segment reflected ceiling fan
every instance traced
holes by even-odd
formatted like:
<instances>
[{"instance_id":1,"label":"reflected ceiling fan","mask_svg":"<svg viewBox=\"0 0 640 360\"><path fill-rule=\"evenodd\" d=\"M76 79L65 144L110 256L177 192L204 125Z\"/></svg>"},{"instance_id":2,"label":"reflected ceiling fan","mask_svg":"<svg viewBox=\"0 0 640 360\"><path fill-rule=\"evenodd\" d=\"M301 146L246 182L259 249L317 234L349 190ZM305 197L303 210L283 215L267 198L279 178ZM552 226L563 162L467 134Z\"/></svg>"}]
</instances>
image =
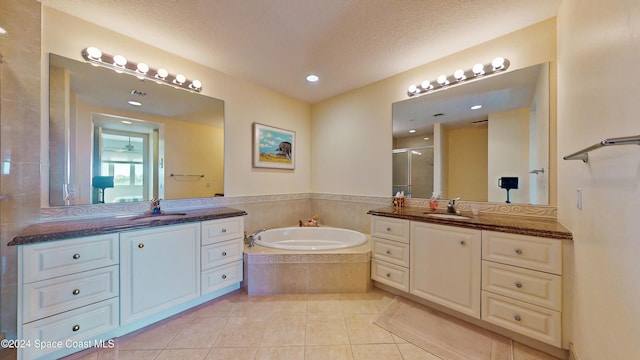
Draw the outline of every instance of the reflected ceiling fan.
<instances>
[{"instance_id":1,"label":"reflected ceiling fan","mask_svg":"<svg viewBox=\"0 0 640 360\"><path fill-rule=\"evenodd\" d=\"M135 146L131 144L131 137L129 137L129 139L128 144L127 144L122 147L105 147L104 149L107 151L118 152L122 153L123 152L133 152L136 150Z\"/></svg>"}]
</instances>

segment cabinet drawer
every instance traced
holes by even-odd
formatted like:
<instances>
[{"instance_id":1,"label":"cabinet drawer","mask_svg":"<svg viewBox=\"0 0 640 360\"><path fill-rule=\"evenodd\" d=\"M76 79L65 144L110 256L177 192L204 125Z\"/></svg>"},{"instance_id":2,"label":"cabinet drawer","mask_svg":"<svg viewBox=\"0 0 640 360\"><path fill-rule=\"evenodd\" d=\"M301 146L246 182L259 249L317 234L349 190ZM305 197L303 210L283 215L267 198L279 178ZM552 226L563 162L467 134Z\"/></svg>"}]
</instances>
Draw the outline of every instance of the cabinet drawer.
<instances>
[{"instance_id":1,"label":"cabinet drawer","mask_svg":"<svg viewBox=\"0 0 640 360\"><path fill-rule=\"evenodd\" d=\"M485 261L483 261L482 280L482 289L495 293L507 296L537 305L560 311L562 303L562 276L536 271Z\"/></svg>"},{"instance_id":2,"label":"cabinet drawer","mask_svg":"<svg viewBox=\"0 0 640 360\"><path fill-rule=\"evenodd\" d=\"M237 238L243 238L244 232L243 217L235 217L233 218L214 220L202 222L202 246Z\"/></svg>"},{"instance_id":3,"label":"cabinet drawer","mask_svg":"<svg viewBox=\"0 0 640 360\"><path fill-rule=\"evenodd\" d=\"M483 291L482 308L482 319L495 324L557 347L561 347L561 314L560 312L540 307L502 296Z\"/></svg>"},{"instance_id":4,"label":"cabinet drawer","mask_svg":"<svg viewBox=\"0 0 640 360\"><path fill-rule=\"evenodd\" d=\"M118 317L119 311L118 302L118 298L111 299L61 314L50 317L24 325L23 330L23 339L30 340L32 345L37 339L40 343L45 342L61 342L64 350L76 343L93 339L118 327ZM39 349L34 346L24 348L23 359L33 359L62 349L59 348Z\"/></svg>"},{"instance_id":5,"label":"cabinet drawer","mask_svg":"<svg viewBox=\"0 0 640 360\"><path fill-rule=\"evenodd\" d=\"M27 283L75 273L102 267L118 264L119 258L118 234L107 234L60 241L42 243L24 246L23 255L23 282Z\"/></svg>"},{"instance_id":6,"label":"cabinet drawer","mask_svg":"<svg viewBox=\"0 0 640 360\"><path fill-rule=\"evenodd\" d=\"M201 262L202 270L206 270L221 265L235 261L242 260L244 244L242 239L234 239L236 240L227 241L202 247L201 252Z\"/></svg>"},{"instance_id":7,"label":"cabinet drawer","mask_svg":"<svg viewBox=\"0 0 640 360\"><path fill-rule=\"evenodd\" d=\"M492 261L562 275L562 242L561 240L488 231L483 231L483 259Z\"/></svg>"},{"instance_id":8,"label":"cabinet drawer","mask_svg":"<svg viewBox=\"0 0 640 360\"><path fill-rule=\"evenodd\" d=\"M379 282L393 287L408 292L409 290L409 270L406 268L373 259L371 263L372 269L371 271L372 279Z\"/></svg>"},{"instance_id":9,"label":"cabinet drawer","mask_svg":"<svg viewBox=\"0 0 640 360\"><path fill-rule=\"evenodd\" d=\"M372 237L372 256L375 258L398 265L406 267L409 267L409 244Z\"/></svg>"},{"instance_id":10,"label":"cabinet drawer","mask_svg":"<svg viewBox=\"0 0 640 360\"><path fill-rule=\"evenodd\" d=\"M24 285L23 292L23 319L25 323L97 302L119 296L119 279L118 266L112 266L103 268L43 281L36 282Z\"/></svg>"},{"instance_id":11,"label":"cabinet drawer","mask_svg":"<svg viewBox=\"0 0 640 360\"><path fill-rule=\"evenodd\" d=\"M201 287L203 296L208 293L242 281L243 279L243 261L238 261L233 263L213 268L202 272L202 277L201 275L202 282Z\"/></svg>"},{"instance_id":12,"label":"cabinet drawer","mask_svg":"<svg viewBox=\"0 0 640 360\"><path fill-rule=\"evenodd\" d=\"M409 221L400 219L372 216L371 221L371 236L381 238L408 243L409 241L410 230Z\"/></svg>"}]
</instances>

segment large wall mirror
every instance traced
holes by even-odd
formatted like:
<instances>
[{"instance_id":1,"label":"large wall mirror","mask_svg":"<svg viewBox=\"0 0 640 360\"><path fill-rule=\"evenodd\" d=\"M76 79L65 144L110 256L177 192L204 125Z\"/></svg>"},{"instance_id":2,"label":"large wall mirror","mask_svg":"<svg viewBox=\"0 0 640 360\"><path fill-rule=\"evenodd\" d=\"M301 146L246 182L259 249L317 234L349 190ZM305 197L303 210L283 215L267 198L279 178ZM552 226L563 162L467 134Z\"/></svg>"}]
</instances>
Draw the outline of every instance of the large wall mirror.
<instances>
[{"instance_id":1,"label":"large wall mirror","mask_svg":"<svg viewBox=\"0 0 640 360\"><path fill-rule=\"evenodd\" d=\"M393 185L392 194L402 191L408 196L416 198L429 198L434 193L446 199L460 197L464 200L475 201L545 205L549 204L549 64L545 63L468 82L393 104Z\"/></svg>"},{"instance_id":2,"label":"large wall mirror","mask_svg":"<svg viewBox=\"0 0 640 360\"><path fill-rule=\"evenodd\" d=\"M56 55L51 53L49 59L50 71L49 92L50 96L49 133L49 205L53 206L146 201L153 198L174 199L222 196L224 192L223 180L224 140L224 101L156 83Z\"/></svg>"}]
</instances>

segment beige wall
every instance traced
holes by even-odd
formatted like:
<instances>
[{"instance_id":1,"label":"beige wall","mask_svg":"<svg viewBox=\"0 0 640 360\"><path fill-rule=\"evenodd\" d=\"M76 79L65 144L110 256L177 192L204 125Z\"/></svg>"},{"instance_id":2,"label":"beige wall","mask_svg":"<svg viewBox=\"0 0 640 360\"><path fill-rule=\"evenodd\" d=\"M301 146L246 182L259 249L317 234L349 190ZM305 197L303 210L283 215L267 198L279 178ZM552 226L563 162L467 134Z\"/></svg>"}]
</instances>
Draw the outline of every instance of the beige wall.
<instances>
[{"instance_id":1,"label":"beige wall","mask_svg":"<svg viewBox=\"0 0 640 360\"><path fill-rule=\"evenodd\" d=\"M589 153L589 162L558 160L558 210L560 221L573 232L575 265L573 342L580 360L619 359L640 359L640 261L640 158L640 148L635 145L603 148ZM558 19L558 152L559 158L596 143L603 138L640 135L640 121L636 105L640 96L640 20L640 2L633 0L609 2L597 0L562 0ZM581 188L583 193L583 209L576 208L576 188Z\"/></svg>"},{"instance_id":2,"label":"beige wall","mask_svg":"<svg viewBox=\"0 0 640 360\"><path fill-rule=\"evenodd\" d=\"M338 193L388 196L391 188L392 163L391 158L392 141L391 134L391 103L407 99L406 90L410 84L414 84L442 73L451 73L458 68L466 69L478 62L487 62L499 55L505 57L511 61L510 71L545 62L551 62L551 85L552 110L555 105L555 60L556 54L555 19L551 19L455 54L410 70L372 84L313 105L312 109L311 140L312 144L311 161L311 191L322 193ZM555 111L551 111L551 143L555 145ZM555 178L552 174L550 204L556 205ZM555 174L555 160L550 165L550 171ZM550 152L555 155L555 146Z\"/></svg>"},{"instance_id":3,"label":"beige wall","mask_svg":"<svg viewBox=\"0 0 640 360\"><path fill-rule=\"evenodd\" d=\"M519 177L518 189L510 190L510 200L514 203L530 203L529 194L529 130L530 108L520 108L503 112L490 114L488 126L488 199L492 202L506 202L506 190L497 186L497 179L501 177Z\"/></svg>"}]
</instances>

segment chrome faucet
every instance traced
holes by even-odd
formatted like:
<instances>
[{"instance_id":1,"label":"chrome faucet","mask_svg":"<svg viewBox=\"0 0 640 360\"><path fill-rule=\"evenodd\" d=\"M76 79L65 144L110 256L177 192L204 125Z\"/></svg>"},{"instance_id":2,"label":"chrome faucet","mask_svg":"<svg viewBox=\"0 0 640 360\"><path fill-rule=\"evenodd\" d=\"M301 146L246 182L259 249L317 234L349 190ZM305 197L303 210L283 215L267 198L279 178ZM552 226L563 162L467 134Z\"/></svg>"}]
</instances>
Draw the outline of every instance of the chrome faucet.
<instances>
[{"instance_id":1,"label":"chrome faucet","mask_svg":"<svg viewBox=\"0 0 640 360\"><path fill-rule=\"evenodd\" d=\"M455 205L456 201L460 200L460 197L456 197L458 198L450 199L447 205L447 213L456 214L457 214L457 210L455 209Z\"/></svg>"},{"instance_id":2,"label":"chrome faucet","mask_svg":"<svg viewBox=\"0 0 640 360\"><path fill-rule=\"evenodd\" d=\"M265 227L254 232L250 235L247 236L245 231L244 241L245 243L248 247L253 247L255 244L255 239L258 234L262 232L266 231Z\"/></svg>"}]
</instances>

